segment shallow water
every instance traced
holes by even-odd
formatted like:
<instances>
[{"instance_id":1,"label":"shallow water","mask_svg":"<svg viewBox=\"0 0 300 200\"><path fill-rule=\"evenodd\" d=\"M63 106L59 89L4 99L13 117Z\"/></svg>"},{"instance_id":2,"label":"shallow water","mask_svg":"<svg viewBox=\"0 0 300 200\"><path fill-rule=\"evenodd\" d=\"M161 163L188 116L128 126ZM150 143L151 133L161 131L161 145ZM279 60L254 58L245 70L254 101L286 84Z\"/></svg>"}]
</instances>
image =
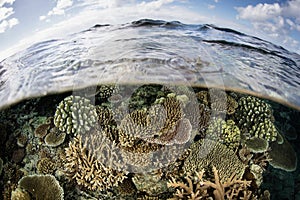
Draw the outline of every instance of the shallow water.
<instances>
[{"instance_id":1,"label":"shallow water","mask_svg":"<svg viewBox=\"0 0 300 200\"><path fill-rule=\"evenodd\" d=\"M210 25L188 25L177 22L170 22L150 20L140 20L135 22L121 25L97 25L87 30L69 36L63 39L54 39L34 44L30 47L0 62L1 85L0 90L0 107L31 97L66 91L74 88L83 87L100 83L112 82L117 83L164 83L179 84L208 87L218 87L245 92L273 99L294 107L300 107L300 93L298 92L300 84L300 72L299 68L300 56L266 41L229 29L221 28Z\"/></svg>"},{"instance_id":2,"label":"shallow water","mask_svg":"<svg viewBox=\"0 0 300 200\"><path fill-rule=\"evenodd\" d=\"M223 196L228 200L230 195L235 199L300 199L299 153L300 82L299 55L260 39L231 30L208 25L188 25L177 22L141 20L121 25L96 25L89 29L62 39L55 39L39 43L2 61L0 65L0 146L0 183L1 199L93 199L186 199L194 195L207 199ZM224 193L216 193L219 187L224 188Z\"/></svg>"}]
</instances>

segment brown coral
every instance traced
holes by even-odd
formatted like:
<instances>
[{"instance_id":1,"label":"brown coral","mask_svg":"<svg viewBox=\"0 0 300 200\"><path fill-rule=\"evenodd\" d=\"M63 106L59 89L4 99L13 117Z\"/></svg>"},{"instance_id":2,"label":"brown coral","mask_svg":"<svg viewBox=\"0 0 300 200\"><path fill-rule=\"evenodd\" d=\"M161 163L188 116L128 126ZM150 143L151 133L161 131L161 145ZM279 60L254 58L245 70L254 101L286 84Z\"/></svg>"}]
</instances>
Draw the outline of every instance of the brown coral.
<instances>
[{"instance_id":1,"label":"brown coral","mask_svg":"<svg viewBox=\"0 0 300 200\"><path fill-rule=\"evenodd\" d=\"M30 175L23 177L19 182L19 186L24 189L31 193L34 198L38 200L51 200L55 199L58 200L62 200L63 198L64 193L63 189L59 184L59 183L55 178L54 176L50 175Z\"/></svg>"},{"instance_id":2,"label":"brown coral","mask_svg":"<svg viewBox=\"0 0 300 200\"><path fill-rule=\"evenodd\" d=\"M50 125L51 124L42 124L40 125L35 129L34 133L35 137L42 138L46 136L47 134L48 129L49 131Z\"/></svg>"},{"instance_id":3,"label":"brown coral","mask_svg":"<svg viewBox=\"0 0 300 200\"><path fill-rule=\"evenodd\" d=\"M174 179L169 180L168 187L177 188L176 193L174 195L173 200L184 199L190 199L195 200L202 199L210 197L215 197L213 198L217 200L232 199L236 199L240 198L249 199L251 192L247 190L250 185L250 181L242 180L235 175L233 172L232 175L224 181L221 181L218 170L213 165L212 169L214 176L214 181L212 182L203 178L205 170L203 170L198 173L196 173L196 177L194 178L190 176L185 177L187 183L177 181ZM209 189L213 190L212 194Z\"/></svg>"},{"instance_id":4,"label":"brown coral","mask_svg":"<svg viewBox=\"0 0 300 200\"><path fill-rule=\"evenodd\" d=\"M52 159L48 158L44 158L40 159L37 163L37 169L38 173L45 174L53 174L57 167L55 162Z\"/></svg>"},{"instance_id":5,"label":"brown coral","mask_svg":"<svg viewBox=\"0 0 300 200\"><path fill-rule=\"evenodd\" d=\"M203 169L207 169L208 167L215 166L218 168L221 180L225 180L229 178L234 172L238 178L242 177L246 166L241 162L235 154L235 152L229 149L224 145L218 142L212 140L206 139L205 140L201 140L191 145L190 149L191 149L190 155L186 159L184 163L183 168L186 173L192 173L195 171L199 171Z\"/></svg>"},{"instance_id":6,"label":"brown coral","mask_svg":"<svg viewBox=\"0 0 300 200\"><path fill-rule=\"evenodd\" d=\"M65 162L66 173L71 179L75 180L77 184L82 186L90 190L97 190L102 191L108 188L115 186L120 182L126 177L123 172L119 172L109 167L107 167L96 158L95 155L90 152L83 143L81 136L77 136L73 141L69 143L69 147L65 149L66 157L66 164Z\"/></svg>"},{"instance_id":7,"label":"brown coral","mask_svg":"<svg viewBox=\"0 0 300 200\"><path fill-rule=\"evenodd\" d=\"M56 147L60 145L64 142L66 135L66 133L59 130L57 129L59 128L54 127L50 129L49 133L45 136L44 140L46 145L52 147Z\"/></svg>"}]
</instances>

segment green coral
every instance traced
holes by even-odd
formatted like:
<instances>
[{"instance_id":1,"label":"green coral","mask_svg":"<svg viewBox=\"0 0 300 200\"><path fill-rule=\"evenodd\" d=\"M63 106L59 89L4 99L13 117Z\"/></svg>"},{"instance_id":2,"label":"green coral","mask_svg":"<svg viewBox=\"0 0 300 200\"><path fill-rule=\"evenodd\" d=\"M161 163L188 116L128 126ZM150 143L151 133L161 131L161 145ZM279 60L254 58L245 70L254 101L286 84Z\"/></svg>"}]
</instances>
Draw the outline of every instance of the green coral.
<instances>
[{"instance_id":1,"label":"green coral","mask_svg":"<svg viewBox=\"0 0 300 200\"><path fill-rule=\"evenodd\" d=\"M69 96L64 99L64 100L60 102L56 110L54 117L54 123L56 127L60 130L69 134L72 133L74 134L83 133L90 130L96 123L98 118L95 106L90 103L90 100L83 97L77 96Z\"/></svg>"},{"instance_id":2,"label":"green coral","mask_svg":"<svg viewBox=\"0 0 300 200\"><path fill-rule=\"evenodd\" d=\"M228 120L226 121L222 119L218 118L216 119L214 119L209 126L206 132L208 138L215 139L220 142L226 145L228 148L233 149L234 149L239 146L241 138L240 131L240 129L236 126L234 121L232 120Z\"/></svg>"},{"instance_id":3,"label":"green coral","mask_svg":"<svg viewBox=\"0 0 300 200\"><path fill-rule=\"evenodd\" d=\"M272 111L271 106L264 101L256 97L250 96L240 98L239 102L239 108L235 115L239 126L244 132L250 135L246 135L247 139L254 137L257 137L265 139L268 141L274 141L277 139L278 131L273 123L274 119Z\"/></svg>"}]
</instances>

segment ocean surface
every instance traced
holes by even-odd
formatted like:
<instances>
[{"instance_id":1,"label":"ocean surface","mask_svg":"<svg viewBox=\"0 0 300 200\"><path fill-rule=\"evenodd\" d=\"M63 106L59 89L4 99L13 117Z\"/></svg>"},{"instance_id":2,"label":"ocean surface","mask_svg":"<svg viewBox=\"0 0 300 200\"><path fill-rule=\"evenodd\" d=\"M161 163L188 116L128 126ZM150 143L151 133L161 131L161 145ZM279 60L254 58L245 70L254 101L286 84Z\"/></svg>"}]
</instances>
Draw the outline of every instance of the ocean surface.
<instances>
[{"instance_id":1,"label":"ocean surface","mask_svg":"<svg viewBox=\"0 0 300 200\"><path fill-rule=\"evenodd\" d=\"M195 199L228 199L291 200L300 199L300 130L300 55L266 41L229 29L207 24L186 24L176 21L169 22L158 20L144 19L119 25L99 24L61 39L51 39L37 43L0 62L0 199L8 200L33 199L62 200L100 200Z\"/></svg>"},{"instance_id":2,"label":"ocean surface","mask_svg":"<svg viewBox=\"0 0 300 200\"><path fill-rule=\"evenodd\" d=\"M271 99L296 108L300 109L300 56L281 47L255 37L250 36L231 29L217 27L209 24L191 25L181 23L177 21L169 22L158 20L142 19L131 23L116 25L97 25L81 32L67 36L63 39L52 39L34 44L28 48L0 62L0 108L17 102L23 99L80 88L101 83L152 83L181 84L195 86L224 88L234 91L240 91Z\"/></svg>"}]
</instances>

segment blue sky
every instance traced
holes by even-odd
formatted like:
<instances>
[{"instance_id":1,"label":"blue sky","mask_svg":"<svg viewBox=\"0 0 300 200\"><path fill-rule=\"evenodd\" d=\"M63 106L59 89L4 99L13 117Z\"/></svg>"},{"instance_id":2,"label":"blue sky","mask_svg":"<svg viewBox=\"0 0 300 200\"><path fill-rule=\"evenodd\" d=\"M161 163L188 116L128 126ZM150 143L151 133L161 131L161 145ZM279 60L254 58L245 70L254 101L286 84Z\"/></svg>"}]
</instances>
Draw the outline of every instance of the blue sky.
<instances>
[{"instance_id":1,"label":"blue sky","mask_svg":"<svg viewBox=\"0 0 300 200\"><path fill-rule=\"evenodd\" d=\"M0 60L37 42L54 38L60 38L72 33L86 29L97 23L99 24L103 23L118 24L129 22L142 18L147 18L169 20L175 20L190 24L201 24L205 23L214 24L218 26L230 28L270 41L300 54L300 0L268 0L264 1L256 0L146 0L142 1L138 0L36 0L0 0Z\"/></svg>"}]
</instances>

